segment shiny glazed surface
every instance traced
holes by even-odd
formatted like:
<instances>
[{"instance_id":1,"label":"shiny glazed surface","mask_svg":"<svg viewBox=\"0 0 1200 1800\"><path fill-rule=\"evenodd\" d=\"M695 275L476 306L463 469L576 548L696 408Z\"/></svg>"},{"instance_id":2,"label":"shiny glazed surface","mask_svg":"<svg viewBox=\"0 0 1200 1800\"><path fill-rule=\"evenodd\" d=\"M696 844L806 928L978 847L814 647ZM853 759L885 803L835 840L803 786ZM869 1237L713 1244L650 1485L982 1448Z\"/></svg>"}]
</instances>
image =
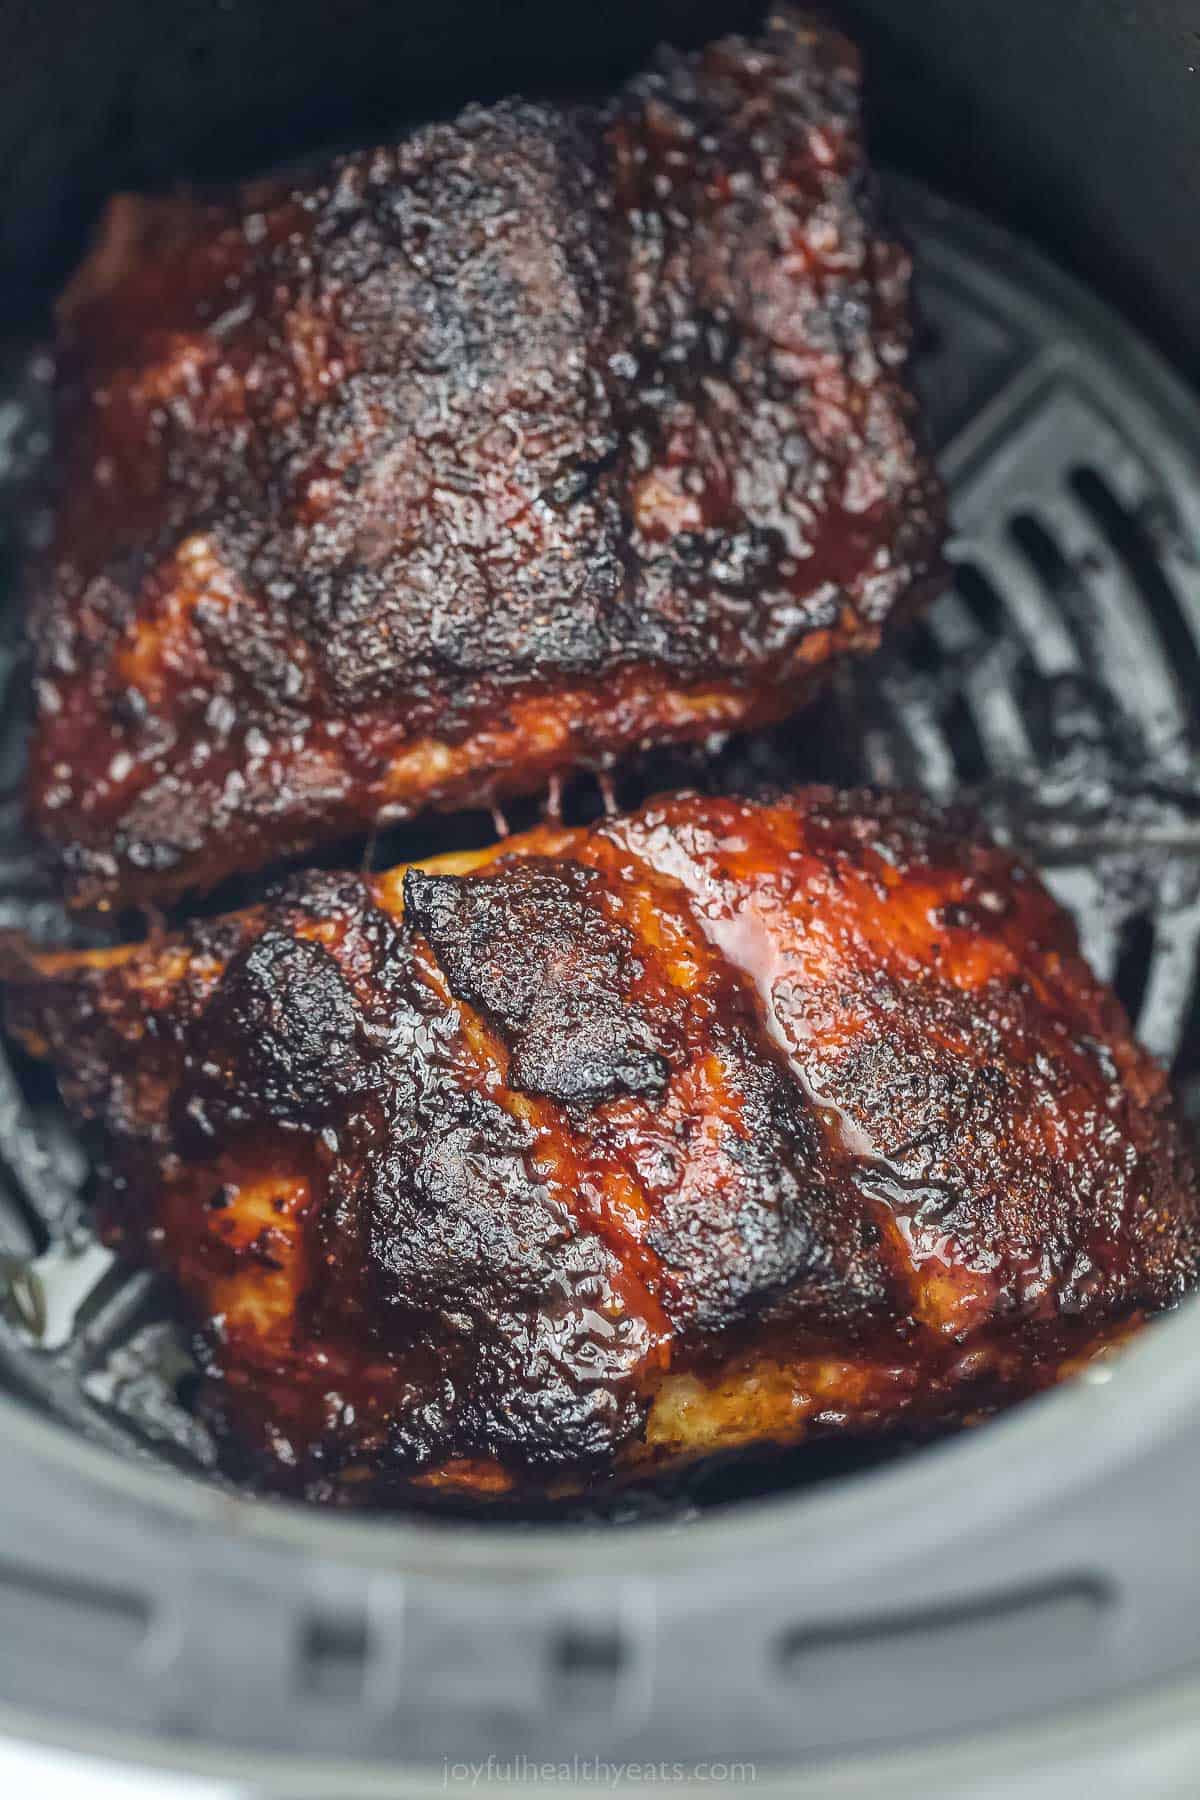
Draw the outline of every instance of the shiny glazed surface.
<instances>
[{"instance_id":1,"label":"shiny glazed surface","mask_svg":"<svg viewBox=\"0 0 1200 1800\"><path fill-rule=\"evenodd\" d=\"M53 1059L68 1105L99 1128L101 1216L111 1241L172 1273L202 1331L205 1407L238 1465L270 1484L326 1501L393 1500L419 1486L478 1496L556 1497L675 1468L721 1451L966 1424L1069 1373L1187 1290L1200 1254L1195 1173L1162 1071L1135 1044L1118 1004L1078 958L1072 924L1025 866L986 841L969 821L899 796L806 789L763 803L677 794L588 829L546 826L483 851L365 879L319 874L292 879L264 906L129 949L10 957L9 1020L29 1049Z\"/></svg>"},{"instance_id":2,"label":"shiny glazed surface","mask_svg":"<svg viewBox=\"0 0 1200 1800\"><path fill-rule=\"evenodd\" d=\"M31 766L31 815L80 901L164 898L379 822L533 789L571 766L604 766L626 749L778 718L802 703L838 656L874 649L885 627L937 588L941 504L906 389L908 258L880 229L860 132L857 56L843 39L792 14L777 16L757 43L732 38L689 57L671 51L603 107L513 101L420 129L397 145L349 155L300 179L255 182L225 195L113 201L98 242L59 306L57 511L54 539L33 580L38 715Z\"/></svg>"}]
</instances>

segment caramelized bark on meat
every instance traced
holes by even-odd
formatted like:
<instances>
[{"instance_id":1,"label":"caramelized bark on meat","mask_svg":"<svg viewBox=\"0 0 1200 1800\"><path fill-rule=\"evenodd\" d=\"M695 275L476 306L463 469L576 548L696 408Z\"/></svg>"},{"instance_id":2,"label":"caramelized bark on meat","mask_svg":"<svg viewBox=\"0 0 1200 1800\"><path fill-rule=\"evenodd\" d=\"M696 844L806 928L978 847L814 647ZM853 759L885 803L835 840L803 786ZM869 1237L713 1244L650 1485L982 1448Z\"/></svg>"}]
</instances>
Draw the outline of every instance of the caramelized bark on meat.
<instances>
[{"instance_id":1,"label":"caramelized bark on meat","mask_svg":"<svg viewBox=\"0 0 1200 1800\"><path fill-rule=\"evenodd\" d=\"M604 107L503 103L337 161L305 180L257 182L225 196L114 201L98 244L59 306L59 496L54 543L34 582L38 712L31 777L32 813L80 900L170 895L376 822L527 790L576 765L603 766L627 748L779 717L804 701L833 659L868 649L936 584L940 504L906 392L908 258L881 232L863 158L855 53L838 36L785 14L754 44L732 38L691 57L668 53Z\"/></svg>"},{"instance_id":2,"label":"caramelized bark on meat","mask_svg":"<svg viewBox=\"0 0 1200 1800\"><path fill-rule=\"evenodd\" d=\"M129 950L37 956L13 972L8 1018L28 1047L54 1060L68 1105L100 1128L102 1222L112 1242L173 1274L203 1335L208 1413L261 1479L315 1497L388 1499L421 1484L472 1494L558 1495L682 1465L716 1451L840 1434L942 1429L970 1421L1058 1379L1186 1291L1200 1252L1195 1173L1162 1072L1134 1042L1119 1006L1080 960L1071 924L1027 868L956 818L903 798L810 789L764 804L676 795L590 829L543 828L485 851L369 879L307 875L255 910Z\"/></svg>"}]
</instances>

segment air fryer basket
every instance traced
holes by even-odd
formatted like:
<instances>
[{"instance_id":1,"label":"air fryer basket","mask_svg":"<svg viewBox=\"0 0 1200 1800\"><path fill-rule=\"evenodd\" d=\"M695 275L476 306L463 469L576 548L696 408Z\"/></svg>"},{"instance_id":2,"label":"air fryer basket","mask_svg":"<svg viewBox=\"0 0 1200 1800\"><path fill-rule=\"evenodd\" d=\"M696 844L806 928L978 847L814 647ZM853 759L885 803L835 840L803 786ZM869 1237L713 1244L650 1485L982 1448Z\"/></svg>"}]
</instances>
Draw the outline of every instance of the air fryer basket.
<instances>
[{"instance_id":1,"label":"air fryer basket","mask_svg":"<svg viewBox=\"0 0 1200 1800\"><path fill-rule=\"evenodd\" d=\"M818 718L802 716L767 736L736 742L721 756L653 757L618 780L624 799L677 778L739 788L789 778L913 785L942 800L970 794L1000 832L1032 852L1078 920L1091 963L1116 984L1144 1041L1186 1081L1200 1063L1200 572L1190 546L1200 539L1200 427L1185 396L1166 382L1162 405L1128 372L1137 353L1120 325L1086 306L1011 239L909 183L895 182L891 201L918 253L922 336L916 373L952 497L954 588L884 664L848 672ZM0 1369L12 1384L83 1432L110 1443L166 1453L186 1468L212 1468L215 1447L182 1402L190 1359L162 1288L121 1268L87 1228L86 1155L65 1133L44 1073L8 1066L1 1075L8 1105L0 1112L0 1231L8 1259L0 1276ZM33 845L21 847L18 782L6 822L12 847L0 871L0 921L63 938L74 931L41 878ZM785 1461L688 1487L689 1503L844 1470L846 1456L803 1450ZM19 769L26 666L11 649L3 761ZM433 819L380 839L372 854L385 867L405 840L434 845L464 824ZM36 378L27 392L26 454L39 450ZM595 804L594 784L579 782L567 807Z\"/></svg>"},{"instance_id":2,"label":"air fryer basket","mask_svg":"<svg viewBox=\"0 0 1200 1800\"><path fill-rule=\"evenodd\" d=\"M559 1523L349 1520L240 1496L213 1475L213 1447L188 1410L188 1353L161 1288L116 1266L87 1228L86 1159L66 1129L44 1073L0 1061L0 1409L8 1453L0 1494L0 1715L65 1731L133 1736L164 1754L272 1772L295 1794L314 1781L344 1794L442 1759L742 1759L796 1763L982 1728L1193 1671L1195 1603L1178 1576L1195 1557L1192 1496L1200 1444L1200 1318L1187 1306L1111 1367L962 1441L848 1477L854 1458L808 1456L721 1472L677 1497ZM1078 920L1091 963L1116 984L1145 1042L1174 1068L1190 1111L1200 1104L1200 407L1127 326L1004 230L898 176L888 197L918 256L921 325L916 376L952 496L954 585L923 625L881 663L847 674L816 713L706 760L664 756L622 776L621 799L677 779L739 787L783 779L872 780L974 799L998 832L1028 849ZM68 939L80 930L61 913L21 835L19 782L27 677L14 602L2 622L0 925ZM21 344L0 367L0 474L6 577L28 523L26 476L44 450L44 380ZM936 0L912 11L946 30L936 99L954 122L953 81L969 63L968 39ZM883 18L878 57L901 76L914 52L902 23ZM1178 344L1181 318L1163 279L1147 286L1158 334ZM379 841L378 865L437 832L423 827ZM594 810L599 798L584 782L568 804Z\"/></svg>"}]
</instances>

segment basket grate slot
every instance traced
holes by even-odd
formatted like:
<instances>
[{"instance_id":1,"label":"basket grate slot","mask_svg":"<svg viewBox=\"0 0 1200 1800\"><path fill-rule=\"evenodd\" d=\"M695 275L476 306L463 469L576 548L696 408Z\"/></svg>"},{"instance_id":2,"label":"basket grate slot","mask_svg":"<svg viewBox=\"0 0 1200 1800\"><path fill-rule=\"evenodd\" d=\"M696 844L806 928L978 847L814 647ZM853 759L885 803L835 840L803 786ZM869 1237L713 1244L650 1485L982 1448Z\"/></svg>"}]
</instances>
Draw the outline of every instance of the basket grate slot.
<instances>
[{"instance_id":1,"label":"basket grate slot","mask_svg":"<svg viewBox=\"0 0 1200 1800\"><path fill-rule=\"evenodd\" d=\"M1011 642L1003 642L975 660L963 671L964 692L971 709L994 776L1016 775L1032 766L1034 751L1020 697L1028 683L1029 667L1027 656Z\"/></svg>"},{"instance_id":2,"label":"basket grate slot","mask_svg":"<svg viewBox=\"0 0 1200 1800\"><path fill-rule=\"evenodd\" d=\"M1070 488L1123 567L1149 612L1164 655L1191 712L1190 725L1195 724L1195 711L1200 702L1200 615L1195 626L1188 618L1176 586L1166 573L1164 550L1179 567L1176 553L1180 538L1161 502L1146 499L1140 512L1126 507L1102 473L1089 465L1071 470ZM1197 585L1193 568L1192 585Z\"/></svg>"},{"instance_id":3,"label":"basket grate slot","mask_svg":"<svg viewBox=\"0 0 1200 1800\"><path fill-rule=\"evenodd\" d=\"M943 635L935 626L934 619L940 616L940 608L938 614L915 621L906 640L903 665L905 674L935 680L945 672L952 646L944 642Z\"/></svg>"},{"instance_id":4,"label":"basket grate slot","mask_svg":"<svg viewBox=\"0 0 1200 1800\"><path fill-rule=\"evenodd\" d=\"M969 612L983 636L989 640L996 640L1005 636L1010 626L1002 593L983 570L968 561L962 560L956 564L954 572L955 590L964 608ZM938 613L944 610L944 602Z\"/></svg>"},{"instance_id":5,"label":"basket grate slot","mask_svg":"<svg viewBox=\"0 0 1200 1800\"><path fill-rule=\"evenodd\" d=\"M1200 1013L1200 872L1195 863L1173 864L1164 872L1163 901L1156 924L1153 954L1149 960L1140 1012L1134 1014L1140 1038L1159 1060L1168 1064L1175 1058L1179 1072L1185 1075L1195 1069L1196 1057L1188 1051L1188 1035Z\"/></svg>"},{"instance_id":6,"label":"basket grate slot","mask_svg":"<svg viewBox=\"0 0 1200 1800\"><path fill-rule=\"evenodd\" d=\"M1179 742L1188 725L1185 697L1152 619L1121 566L1098 544L1090 519L1072 498L1056 495L1044 499L1038 511L1020 510L1010 520L1012 537L1074 631L1085 671L1111 694L1136 729L1148 756L1157 758Z\"/></svg>"},{"instance_id":7,"label":"basket grate slot","mask_svg":"<svg viewBox=\"0 0 1200 1800\"><path fill-rule=\"evenodd\" d=\"M994 590L1001 595L1013 636L1029 654L1042 677L1049 680L1080 672L1081 660L1074 633L1052 594L1042 582L1030 581L1025 556L1000 533L967 539L970 555Z\"/></svg>"},{"instance_id":8,"label":"basket grate slot","mask_svg":"<svg viewBox=\"0 0 1200 1800\"><path fill-rule=\"evenodd\" d=\"M1084 603L1078 626L1093 639L1093 665L1142 734L1149 757L1158 759L1178 744L1189 722L1190 698L1173 667L1156 622L1124 565L1097 534L1092 518L1070 492L1049 497L1044 509L1052 532L1079 578Z\"/></svg>"},{"instance_id":9,"label":"basket grate slot","mask_svg":"<svg viewBox=\"0 0 1200 1800\"><path fill-rule=\"evenodd\" d=\"M942 598L931 617L931 627L938 640L953 656L945 684L950 709L943 723L950 741L959 748L958 730L953 710L956 702L965 703L969 713L968 729L977 746L984 774L1013 772L1029 765L1032 750L1018 701L1017 666L1028 659L1010 634L1005 635L1003 599L987 579L972 565L964 562L955 568L955 587ZM964 780L975 780L960 768Z\"/></svg>"},{"instance_id":10,"label":"basket grate slot","mask_svg":"<svg viewBox=\"0 0 1200 1800\"><path fill-rule=\"evenodd\" d=\"M957 785L976 786L985 780L991 772L992 763L977 725L975 712L966 693L960 691L953 694L942 711L939 723L954 748L954 757Z\"/></svg>"},{"instance_id":11,"label":"basket grate slot","mask_svg":"<svg viewBox=\"0 0 1200 1800\"><path fill-rule=\"evenodd\" d=\"M1104 647L1089 628L1092 623L1086 590L1080 569L1070 562L1053 534L1034 512L1023 510L1013 513L1008 525L1013 543L1026 560L1035 579L1042 583L1051 602L1072 627L1081 661L1091 674L1105 666Z\"/></svg>"},{"instance_id":12,"label":"basket grate slot","mask_svg":"<svg viewBox=\"0 0 1200 1800\"><path fill-rule=\"evenodd\" d=\"M993 395L1009 382L1032 353L1032 340L980 300L978 293L966 290L935 256L929 260L935 277L923 283L920 329L916 341L915 379L930 440L938 449L952 443Z\"/></svg>"},{"instance_id":13,"label":"basket grate slot","mask_svg":"<svg viewBox=\"0 0 1200 1800\"><path fill-rule=\"evenodd\" d=\"M1111 982L1131 1019L1138 1019L1142 1013L1152 968L1156 937L1154 920L1147 912L1138 911L1131 914L1123 923L1118 935L1116 960Z\"/></svg>"}]
</instances>

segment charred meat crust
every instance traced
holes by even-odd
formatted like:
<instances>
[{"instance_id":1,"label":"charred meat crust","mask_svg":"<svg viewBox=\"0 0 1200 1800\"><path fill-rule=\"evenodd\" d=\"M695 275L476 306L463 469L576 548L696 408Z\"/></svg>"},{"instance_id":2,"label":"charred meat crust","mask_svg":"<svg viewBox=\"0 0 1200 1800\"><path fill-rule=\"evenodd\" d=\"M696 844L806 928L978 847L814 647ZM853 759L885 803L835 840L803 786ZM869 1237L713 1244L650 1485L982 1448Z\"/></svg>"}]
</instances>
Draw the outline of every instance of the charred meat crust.
<instances>
[{"instance_id":1,"label":"charred meat crust","mask_svg":"<svg viewBox=\"0 0 1200 1800\"><path fill-rule=\"evenodd\" d=\"M526 858L486 879L409 872L404 881L405 916L430 946L453 994L478 1009L497 1028L509 1049L507 1080L513 1089L571 1105L594 1105L622 1094L661 1098L670 1076L669 1044L680 1035L675 1020L659 1029L629 995L643 971L633 954L633 935L590 902L589 889L597 885L597 871L566 861L557 864Z\"/></svg>"},{"instance_id":2,"label":"charred meat crust","mask_svg":"<svg viewBox=\"0 0 1200 1800\"><path fill-rule=\"evenodd\" d=\"M59 492L55 540L33 584L38 707L31 785L32 814L80 900L169 895L377 821L536 787L559 769L608 762L627 748L779 717L806 699L833 658L867 649L937 584L941 502L906 391L908 259L880 228L860 134L857 58L841 37L785 13L754 43L732 38L689 57L669 52L604 107L508 102L418 130L399 144L343 157L304 181L254 183L225 196L115 202L100 243L59 308Z\"/></svg>"},{"instance_id":3,"label":"charred meat crust","mask_svg":"<svg viewBox=\"0 0 1200 1800\"><path fill-rule=\"evenodd\" d=\"M475 856L369 879L299 876L258 909L128 951L40 957L10 971L9 1022L30 1048L54 1059L68 1104L99 1128L104 1229L130 1254L171 1270L203 1330L209 1412L260 1479L325 1500L385 1499L418 1482L474 1494L563 1494L729 1449L831 1433L958 1426L1057 1379L1193 1284L1200 1250L1195 1171L1163 1074L1134 1042L1119 1006L1080 960L1070 922L1028 870L964 819L900 797L810 789L759 804L678 794L588 830L545 827Z\"/></svg>"}]
</instances>

